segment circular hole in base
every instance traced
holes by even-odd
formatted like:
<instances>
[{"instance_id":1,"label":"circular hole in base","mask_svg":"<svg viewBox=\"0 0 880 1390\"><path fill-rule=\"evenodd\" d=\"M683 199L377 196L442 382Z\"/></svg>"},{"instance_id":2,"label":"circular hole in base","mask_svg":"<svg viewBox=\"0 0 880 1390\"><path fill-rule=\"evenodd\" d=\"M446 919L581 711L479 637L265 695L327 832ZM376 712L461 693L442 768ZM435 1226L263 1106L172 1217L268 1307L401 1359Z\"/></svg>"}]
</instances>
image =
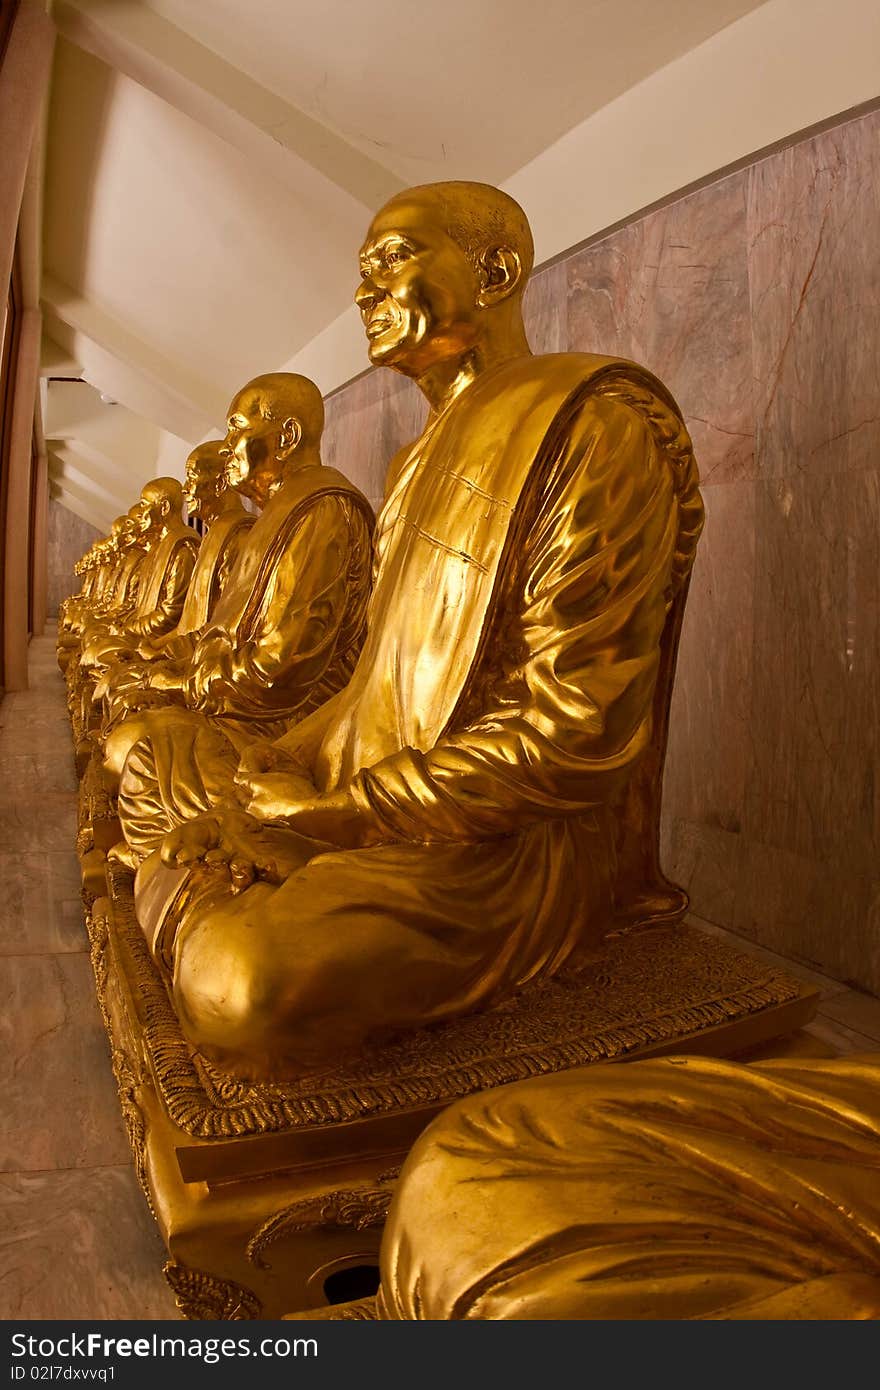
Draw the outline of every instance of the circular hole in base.
<instances>
[{"instance_id":1,"label":"circular hole in base","mask_svg":"<svg viewBox=\"0 0 880 1390\"><path fill-rule=\"evenodd\" d=\"M380 1282L380 1272L378 1266L369 1264L361 1264L338 1270L328 1276L323 1283L323 1288L328 1304L332 1305L359 1300L371 1297L377 1293Z\"/></svg>"}]
</instances>

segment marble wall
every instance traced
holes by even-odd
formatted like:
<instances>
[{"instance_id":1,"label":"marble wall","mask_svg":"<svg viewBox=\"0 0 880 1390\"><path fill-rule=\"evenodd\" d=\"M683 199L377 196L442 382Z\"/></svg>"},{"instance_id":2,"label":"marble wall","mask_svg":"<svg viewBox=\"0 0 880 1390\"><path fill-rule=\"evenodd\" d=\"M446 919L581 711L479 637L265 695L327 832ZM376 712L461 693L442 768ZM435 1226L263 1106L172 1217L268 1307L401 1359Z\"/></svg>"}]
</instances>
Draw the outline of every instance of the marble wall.
<instances>
[{"instance_id":1,"label":"marble wall","mask_svg":"<svg viewBox=\"0 0 880 1390\"><path fill-rule=\"evenodd\" d=\"M59 502L50 499L48 507L47 548L48 581L47 594L47 613L50 618L56 617L61 601L80 587L73 571L74 564L101 534L98 530L71 512Z\"/></svg>"},{"instance_id":2,"label":"marble wall","mask_svg":"<svg viewBox=\"0 0 880 1390\"><path fill-rule=\"evenodd\" d=\"M687 886L700 916L880 994L880 253L880 113L875 112L805 140L673 202L536 274L527 294L529 329L535 351L591 350L634 357L663 377L683 408L700 460L707 514L683 635L664 795L665 860ZM354 478L378 505L385 466L393 451L415 435L426 411L414 387L386 372L371 372L329 397L326 459Z\"/></svg>"}]
</instances>

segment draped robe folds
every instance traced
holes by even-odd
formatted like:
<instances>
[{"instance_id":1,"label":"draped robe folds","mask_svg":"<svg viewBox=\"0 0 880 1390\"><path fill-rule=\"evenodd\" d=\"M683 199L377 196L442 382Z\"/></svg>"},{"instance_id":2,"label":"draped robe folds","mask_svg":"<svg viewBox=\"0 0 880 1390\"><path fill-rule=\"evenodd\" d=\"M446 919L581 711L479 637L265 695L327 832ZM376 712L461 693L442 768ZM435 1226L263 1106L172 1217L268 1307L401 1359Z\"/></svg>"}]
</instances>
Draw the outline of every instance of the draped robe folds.
<instances>
[{"instance_id":1,"label":"draped robe folds","mask_svg":"<svg viewBox=\"0 0 880 1390\"><path fill-rule=\"evenodd\" d=\"M137 603L130 622L126 624L126 630L137 637L150 637L168 633L176 626L182 613L200 544L199 535L179 520L175 519L149 555L143 579L139 588Z\"/></svg>"},{"instance_id":2,"label":"draped robe folds","mask_svg":"<svg viewBox=\"0 0 880 1390\"><path fill-rule=\"evenodd\" d=\"M151 850L170 827L217 804L235 804L233 779L241 749L258 737L276 737L343 686L353 671L363 637L370 572L372 513L365 498L341 473L321 465L304 465L273 495L250 530L211 619L194 646L182 695L184 707L147 711L122 724L107 742L108 761L120 768L119 818L128 845L142 853Z\"/></svg>"},{"instance_id":3,"label":"draped robe folds","mask_svg":"<svg viewBox=\"0 0 880 1390\"><path fill-rule=\"evenodd\" d=\"M81 657L89 641L107 632L107 623L119 621L134 611L142 575L146 565L147 553L139 548L132 548L122 557L108 581L102 599L83 611L78 627L65 633L61 640L59 662L65 672L69 698L76 699L75 691L86 679L88 673L81 666Z\"/></svg>"},{"instance_id":4,"label":"draped robe folds","mask_svg":"<svg viewBox=\"0 0 880 1390\"><path fill-rule=\"evenodd\" d=\"M241 508L223 514L212 523L201 541L177 626L171 632L156 638L154 655L151 660L130 660L115 664L106 673L105 682L110 702L109 724L115 723L114 696L149 687L151 665L161 659L179 661L191 659L197 635L208 622L219 597L229 578L238 552L254 518Z\"/></svg>"},{"instance_id":5,"label":"draped robe folds","mask_svg":"<svg viewBox=\"0 0 880 1390\"><path fill-rule=\"evenodd\" d=\"M82 664L93 674L119 659L142 639L168 634L180 619L199 546L199 536L179 519L174 519L161 537L146 553L138 570L136 596L133 605L122 610L116 609L108 616L116 631L108 630L107 624L99 621L84 637Z\"/></svg>"},{"instance_id":6,"label":"draped robe folds","mask_svg":"<svg viewBox=\"0 0 880 1390\"><path fill-rule=\"evenodd\" d=\"M616 846L612 803L626 792L628 775L651 744L655 686L667 620L690 568L702 515L693 454L676 407L659 383L631 363L575 354L517 360L487 373L457 398L400 462L377 527L377 565L364 650L346 690L279 741L307 766L319 791L348 790L375 844L360 850L317 844L277 826L266 832L280 864L296 865L280 888L261 881L233 898L210 871L165 870L154 856L141 868L137 887L140 922L157 951L173 958L175 999L185 1028L194 1042L251 1074L277 1074L317 1062L386 1030L419 1025L493 1002L520 984L558 969L577 948L594 945L614 922Z\"/></svg>"},{"instance_id":7,"label":"draped robe folds","mask_svg":"<svg viewBox=\"0 0 880 1390\"><path fill-rule=\"evenodd\" d=\"M395 1319L581 1320L602 1319L875 1319L880 1317L880 1054L825 1060L787 1059L746 1066L712 1059L672 1058L576 1070L495 1089L452 1106L421 1136L406 1163L383 1240L380 1317Z\"/></svg>"}]
</instances>

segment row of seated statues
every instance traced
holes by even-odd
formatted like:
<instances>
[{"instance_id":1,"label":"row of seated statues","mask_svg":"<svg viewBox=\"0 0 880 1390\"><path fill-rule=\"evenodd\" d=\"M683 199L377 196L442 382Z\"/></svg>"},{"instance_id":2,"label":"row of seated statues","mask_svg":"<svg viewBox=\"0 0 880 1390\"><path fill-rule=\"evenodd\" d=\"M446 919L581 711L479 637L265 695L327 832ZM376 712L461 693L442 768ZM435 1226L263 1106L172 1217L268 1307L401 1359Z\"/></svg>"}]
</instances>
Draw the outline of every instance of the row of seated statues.
<instances>
[{"instance_id":1,"label":"row of seated statues","mask_svg":"<svg viewBox=\"0 0 880 1390\"><path fill-rule=\"evenodd\" d=\"M262 1085L322 1070L387 1040L501 1006L635 929L680 921L688 897L662 873L659 857L660 794L677 645L703 514L693 450L678 406L659 380L632 362L585 353L531 354L523 323L523 296L535 254L525 213L508 195L483 184L443 182L397 195L374 217L360 251L359 305L371 364L401 373L419 386L428 407L424 431L390 459L378 518L357 486L321 459L324 408L319 389L304 376L277 372L253 378L230 402L225 437L195 446L187 461L185 483L157 477L77 565L82 587L59 613L59 652L80 753L97 758L114 791L119 833L108 860L133 873L135 916L189 1046L228 1076ZM183 503L207 532L202 537L182 519Z\"/></svg>"},{"instance_id":2,"label":"row of seated statues","mask_svg":"<svg viewBox=\"0 0 880 1390\"><path fill-rule=\"evenodd\" d=\"M98 702L106 767L118 778L119 853L137 873L137 917L170 978L183 1027L198 1047L240 1072L266 1076L325 1061L378 1035L488 1006L626 924L681 916L686 898L661 875L656 855L659 778L678 625L703 516L694 457L678 407L647 371L625 361L581 354L531 355L521 308L534 251L526 217L509 196L479 184L440 184L400 194L374 219L360 253L359 304L372 361L416 380L430 408L423 435L389 461L385 502L377 522L356 486L320 460L323 402L313 382L287 373L257 377L230 403L226 439L198 447L188 460L187 496L210 527L203 547L181 518L179 485L157 478L84 561L87 583L61 614L61 653L81 702Z\"/></svg>"}]
</instances>

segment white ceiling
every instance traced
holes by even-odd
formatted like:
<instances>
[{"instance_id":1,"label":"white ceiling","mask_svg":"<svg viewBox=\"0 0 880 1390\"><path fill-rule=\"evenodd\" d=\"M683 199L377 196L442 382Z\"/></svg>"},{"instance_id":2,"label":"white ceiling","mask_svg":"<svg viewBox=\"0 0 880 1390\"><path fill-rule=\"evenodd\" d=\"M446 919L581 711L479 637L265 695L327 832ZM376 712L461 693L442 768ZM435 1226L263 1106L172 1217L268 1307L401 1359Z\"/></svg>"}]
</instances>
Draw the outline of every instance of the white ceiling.
<instances>
[{"instance_id":1,"label":"white ceiling","mask_svg":"<svg viewBox=\"0 0 880 1390\"><path fill-rule=\"evenodd\" d=\"M112 410L161 471L180 470L190 445L220 427L230 396L247 378L286 363L325 330L350 303L356 277L356 251L372 211L399 186L437 178L462 176L502 183L578 123L761 3L757 0L428 0L406 6L391 0L58 0L51 6L61 35L57 47L46 144L43 299L46 322L45 376L79 376L96 390L62 442L49 435L58 487L65 481L81 512L93 483L95 524L104 524L109 506L134 496L146 455L139 452L137 469L97 418Z\"/></svg>"}]
</instances>

